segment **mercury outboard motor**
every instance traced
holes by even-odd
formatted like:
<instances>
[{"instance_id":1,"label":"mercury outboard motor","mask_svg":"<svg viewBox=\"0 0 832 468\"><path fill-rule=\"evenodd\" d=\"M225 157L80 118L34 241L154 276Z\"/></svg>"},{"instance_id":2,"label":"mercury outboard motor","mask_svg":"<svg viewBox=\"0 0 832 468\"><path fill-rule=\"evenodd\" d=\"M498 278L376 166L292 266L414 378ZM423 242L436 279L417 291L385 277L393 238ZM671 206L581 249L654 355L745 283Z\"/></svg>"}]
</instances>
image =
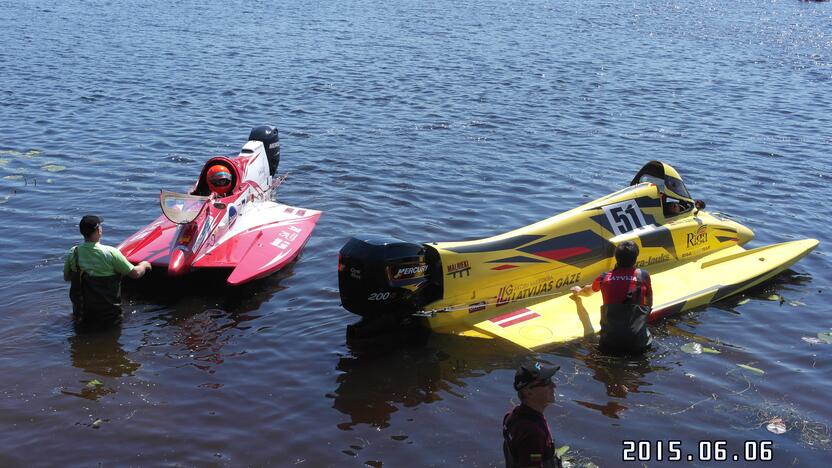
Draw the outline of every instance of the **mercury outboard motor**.
<instances>
[{"instance_id":1,"label":"mercury outboard motor","mask_svg":"<svg viewBox=\"0 0 832 468\"><path fill-rule=\"evenodd\" d=\"M277 128L270 126L260 126L253 128L249 136L249 140L259 141L262 142L265 148L269 165L270 175L274 176L278 167L280 159L280 148L278 132Z\"/></svg>"},{"instance_id":2,"label":"mercury outboard motor","mask_svg":"<svg viewBox=\"0 0 832 468\"><path fill-rule=\"evenodd\" d=\"M393 238L374 236L364 236L357 238L352 238L340 249L338 267L339 291L343 307L351 312L370 320L386 316L394 318L408 317L424 305L437 299L442 295L441 274L438 281L431 280L435 271L441 271L439 256L434 250L419 244L409 243Z\"/></svg>"}]
</instances>

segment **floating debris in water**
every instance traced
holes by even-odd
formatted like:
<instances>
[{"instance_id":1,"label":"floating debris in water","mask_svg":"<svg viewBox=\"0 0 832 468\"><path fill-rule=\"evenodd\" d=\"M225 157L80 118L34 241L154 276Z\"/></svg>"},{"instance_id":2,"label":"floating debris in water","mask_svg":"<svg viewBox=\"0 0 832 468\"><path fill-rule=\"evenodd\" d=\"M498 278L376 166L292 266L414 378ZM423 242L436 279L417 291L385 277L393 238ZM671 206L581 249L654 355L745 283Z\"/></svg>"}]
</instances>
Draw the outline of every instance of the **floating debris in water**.
<instances>
[{"instance_id":1,"label":"floating debris in water","mask_svg":"<svg viewBox=\"0 0 832 468\"><path fill-rule=\"evenodd\" d=\"M43 170L49 172L60 172L65 170L66 168L65 166L54 164L48 164L40 168Z\"/></svg>"},{"instance_id":2,"label":"floating debris in water","mask_svg":"<svg viewBox=\"0 0 832 468\"><path fill-rule=\"evenodd\" d=\"M782 300L781 296L780 296L776 294L773 294L769 296L766 298L770 301L780 301Z\"/></svg>"},{"instance_id":3,"label":"floating debris in water","mask_svg":"<svg viewBox=\"0 0 832 468\"><path fill-rule=\"evenodd\" d=\"M686 373L688 372L684 373L685 376L692 379L693 378L695 378L695 374L691 373Z\"/></svg>"},{"instance_id":4,"label":"floating debris in water","mask_svg":"<svg viewBox=\"0 0 832 468\"><path fill-rule=\"evenodd\" d=\"M813 337L802 337L801 339L805 342L812 344L821 344L825 343L821 339Z\"/></svg>"},{"instance_id":5,"label":"floating debris in water","mask_svg":"<svg viewBox=\"0 0 832 468\"><path fill-rule=\"evenodd\" d=\"M743 305L749 302L750 302L750 300L749 298L745 298L737 303L739 305Z\"/></svg>"},{"instance_id":6,"label":"floating debris in water","mask_svg":"<svg viewBox=\"0 0 832 468\"><path fill-rule=\"evenodd\" d=\"M566 445L562 446L556 450L556 454L559 458L564 456L563 455L570 449L570 446Z\"/></svg>"},{"instance_id":7,"label":"floating debris in water","mask_svg":"<svg viewBox=\"0 0 832 468\"><path fill-rule=\"evenodd\" d=\"M29 151L23 152L16 150L0 150L0 155L5 155L19 157L23 157L30 158L38 156L43 152L39 150L31 149Z\"/></svg>"},{"instance_id":8,"label":"floating debris in water","mask_svg":"<svg viewBox=\"0 0 832 468\"><path fill-rule=\"evenodd\" d=\"M680 347L681 351L691 354L701 354L703 351L702 347L699 343L691 342Z\"/></svg>"},{"instance_id":9,"label":"floating debris in water","mask_svg":"<svg viewBox=\"0 0 832 468\"><path fill-rule=\"evenodd\" d=\"M99 386L102 386L103 384L102 382L96 379L89 381L86 385L86 386L91 388L95 388Z\"/></svg>"},{"instance_id":10,"label":"floating debris in water","mask_svg":"<svg viewBox=\"0 0 832 468\"><path fill-rule=\"evenodd\" d=\"M16 174L12 175L4 176L3 179L10 180L23 180L24 178L24 176L19 174Z\"/></svg>"},{"instance_id":11,"label":"floating debris in water","mask_svg":"<svg viewBox=\"0 0 832 468\"><path fill-rule=\"evenodd\" d=\"M743 364L737 364L737 366L744 369L762 375L766 373L761 369L749 365Z\"/></svg>"},{"instance_id":12,"label":"floating debris in water","mask_svg":"<svg viewBox=\"0 0 832 468\"><path fill-rule=\"evenodd\" d=\"M832 332L821 332L817 334L818 339L828 344L832 344Z\"/></svg>"},{"instance_id":13,"label":"floating debris in water","mask_svg":"<svg viewBox=\"0 0 832 468\"><path fill-rule=\"evenodd\" d=\"M92 427L96 429L100 428L104 421L101 419L97 419L92 423Z\"/></svg>"},{"instance_id":14,"label":"floating debris in water","mask_svg":"<svg viewBox=\"0 0 832 468\"><path fill-rule=\"evenodd\" d=\"M771 432L775 434L782 434L787 431L785 423L780 417L775 417L768 421L766 428Z\"/></svg>"},{"instance_id":15,"label":"floating debris in water","mask_svg":"<svg viewBox=\"0 0 832 468\"><path fill-rule=\"evenodd\" d=\"M713 348L707 347L702 347L702 352L706 353L715 354L721 354L721 352Z\"/></svg>"},{"instance_id":16,"label":"floating debris in water","mask_svg":"<svg viewBox=\"0 0 832 468\"><path fill-rule=\"evenodd\" d=\"M805 306L806 304L800 301L794 300L796 301L791 301L790 300L789 305L794 307Z\"/></svg>"}]
</instances>

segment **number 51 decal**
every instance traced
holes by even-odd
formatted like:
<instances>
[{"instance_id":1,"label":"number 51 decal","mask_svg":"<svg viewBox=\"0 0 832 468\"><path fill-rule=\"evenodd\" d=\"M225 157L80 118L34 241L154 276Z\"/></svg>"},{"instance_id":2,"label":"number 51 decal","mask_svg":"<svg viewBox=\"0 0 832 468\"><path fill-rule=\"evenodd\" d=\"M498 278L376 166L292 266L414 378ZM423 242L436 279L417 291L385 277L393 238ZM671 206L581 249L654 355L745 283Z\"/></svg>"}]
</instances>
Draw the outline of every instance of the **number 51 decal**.
<instances>
[{"instance_id":1,"label":"number 51 decal","mask_svg":"<svg viewBox=\"0 0 832 468\"><path fill-rule=\"evenodd\" d=\"M623 202L602 207L605 213L615 235L623 234L635 230L641 229L647 226L647 224L640 209L634 200L628 200Z\"/></svg>"}]
</instances>

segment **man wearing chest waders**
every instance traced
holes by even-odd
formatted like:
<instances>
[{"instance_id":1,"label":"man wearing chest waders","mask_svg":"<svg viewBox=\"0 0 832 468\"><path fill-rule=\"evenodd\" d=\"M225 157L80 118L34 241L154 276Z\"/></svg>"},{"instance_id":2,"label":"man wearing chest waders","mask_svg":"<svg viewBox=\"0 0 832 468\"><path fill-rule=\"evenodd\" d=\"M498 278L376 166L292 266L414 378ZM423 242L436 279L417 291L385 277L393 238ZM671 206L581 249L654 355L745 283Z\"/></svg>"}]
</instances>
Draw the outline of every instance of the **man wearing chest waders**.
<instances>
[{"instance_id":1,"label":"man wearing chest waders","mask_svg":"<svg viewBox=\"0 0 832 468\"><path fill-rule=\"evenodd\" d=\"M574 295L588 296L600 290L602 294L600 345L602 351L614 354L640 354L650 347L651 337L646 323L652 306L652 289L649 274L645 271L634 267L639 253L638 245L631 241L624 241L615 248L616 265L613 270L602 274L590 285L582 287L576 286L571 289Z\"/></svg>"},{"instance_id":2,"label":"man wearing chest waders","mask_svg":"<svg viewBox=\"0 0 832 468\"><path fill-rule=\"evenodd\" d=\"M122 314L121 303L121 277L125 275L134 279L140 278L152 268L148 261L143 261L134 267L118 249L100 243L103 231L101 217L88 215L82 218L79 224L80 231L84 238L84 243L70 249L64 264L64 281L71 281L70 296L73 306L73 319L76 327L84 330L106 328L120 323Z\"/></svg>"},{"instance_id":3,"label":"man wearing chest waders","mask_svg":"<svg viewBox=\"0 0 832 468\"><path fill-rule=\"evenodd\" d=\"M521 403L503 417L503 434L504 438L503 449L507 468L523 468L527 467L550 468L562 468L562 463L556 452L551 432L543 412L546 406L553 403L555 398L554 392L556 387L552 376L561 366L545 367L539 362L522 365L515 374L514 385Z\"/></svg>"}]
</instances>

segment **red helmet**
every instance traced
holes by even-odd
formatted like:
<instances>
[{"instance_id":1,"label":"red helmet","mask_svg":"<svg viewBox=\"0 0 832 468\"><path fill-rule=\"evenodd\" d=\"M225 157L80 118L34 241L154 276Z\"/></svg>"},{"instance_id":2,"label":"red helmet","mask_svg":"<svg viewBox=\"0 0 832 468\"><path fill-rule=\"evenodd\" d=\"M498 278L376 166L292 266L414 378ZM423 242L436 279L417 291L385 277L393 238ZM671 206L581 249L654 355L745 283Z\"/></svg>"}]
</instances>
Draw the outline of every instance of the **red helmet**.
<instances>
[{"instance_id":1,"label":"red helmet","mask_svg":"<svg viewBox=\"0 0 832 468\"><path fill-rule=\"evenodd\" d=\"M209 168L206 174L208 186L212 192L221 195L228 193L231 189L232 177L231 171L225 165L219 164L215 164Z\"/></svg>"}]
</instances>

